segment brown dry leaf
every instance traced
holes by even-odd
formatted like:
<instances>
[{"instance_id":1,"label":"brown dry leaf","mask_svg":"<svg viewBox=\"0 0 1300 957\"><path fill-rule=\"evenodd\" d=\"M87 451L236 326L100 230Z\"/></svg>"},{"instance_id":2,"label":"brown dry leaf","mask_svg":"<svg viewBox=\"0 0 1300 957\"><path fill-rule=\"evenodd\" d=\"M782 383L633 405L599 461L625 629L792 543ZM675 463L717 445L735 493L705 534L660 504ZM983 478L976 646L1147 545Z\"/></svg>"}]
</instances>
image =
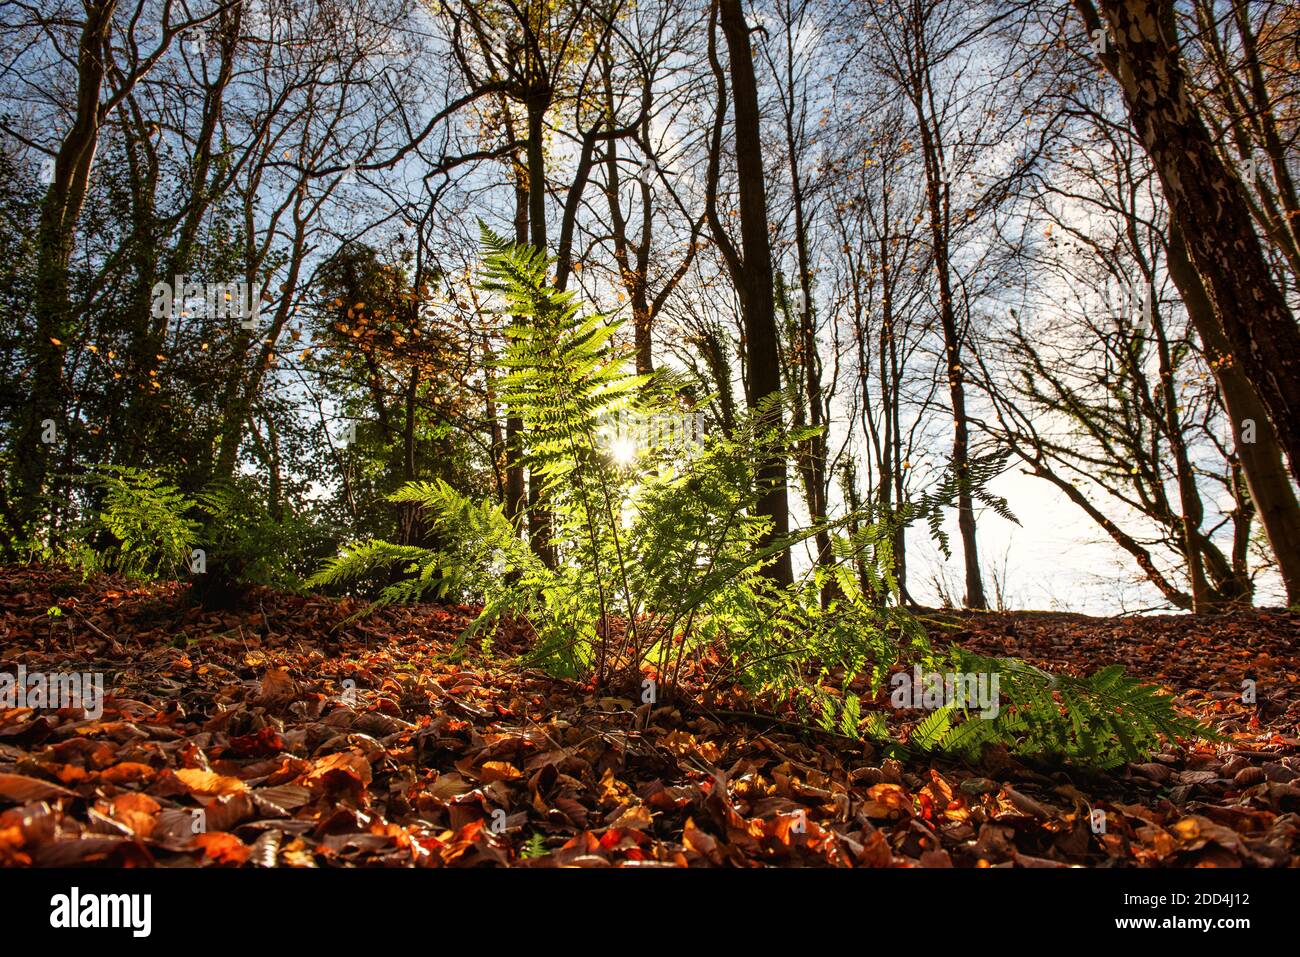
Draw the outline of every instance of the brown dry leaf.
<instances>
[{"instance_id":1,"label":"brown dry leaf","mask_svg":"<svg viewBox=\"0 0 1300 957\"><path fill-rule=\"evenodd\" d=\"M520 863L524 841L541 833L548 853L527 861L528 867L819 865L898 866L1285 866L1299 860L1300 687L1280 682L1259 708L1242 706L1236 687L1246 671L1267 666L1274 675L1300 675L1300 614L1254 612L1113 619L986 613L963 615L957 640L978 654L1015 655L1045 668L1105 658L1174 692L1179 710L1224 730L1237 754L1190 742L1116 771L1052 781L1032 773L1003 747L965 773L918 756L882 761L874 750L729 718L599 701L601 691L503 667L473 651L453 665L445 654L478 610L435 606L389 608L345 624L357 602L263 591L253 607L184 620L193 662L168 641L171 583L140 586L37 567L0 569L0 628L19 641L31 668L70 656L108 659L121 681L104 720L69 723L55 714L0 712L0 765L31 793L53 793L49 799L14 803L0 794L0 865L473 866ZM59 629L56 649L46 649L47 609L54 603L77 610L122 646L105 648L94 630ZM330 697L348 676L372 690L369 712L346 707ZM523 651L533 639L524 626L505 624L500 647ZM1086 815L1099 806L1110 814L1109 834L1092 834ZM749 710L754 704L738 687L723 705ZM701 676L687 665L682 693L693 693ZM495 835L490 826L497 808L505 812L508 829ZM297 675L312 675L322 693L305 694ZM294 640L261 631L293 622Z\"/></svg>"},{"instance_id":2,"label":"brown dry leaf","mask_svg":"<svg viewBox=\"0 0 1300 957\"><path fill-rule=\"evenodd\" d=\"M665 787L661 780L656 779L639 792L646 803L653 808L663 811L675 810L687 806L698 793L693 789L681 787Z\"/></svg>"},{"instance_id":3,"label":"brown dry leaf","mask_svg":"<svg viewBox=\"0 0 1300 957\"><path fill-rule=\"evenodd\" d=\"M277 866L277 856L282 836L280 832L273 830L266 830L256 839L250 849L249 861L253 867L272 868Z\"/></svg>"},{"instance_id":4,"label":"brown dry leaf","mask_svg":"<svg viewBox=\"0 0 1300 957\"><path fill-rule=\"evenodd\" d=\"M613 828L646 830L652 826L652 816L650 810L643 805L636 805L626 809L609 825Z\"/></svg>"},{"instance_id":5,"label":"brown dry leaf","mask_svg":"<svg viewBox=\"0 0 1300 957\"><path fill-rule=\"evenodd\" d=\"M147 837L153 832L161 806L157 801L145 794L130 792L115 796L111 801L99 801L96 806L104 812L123 824L134 834L139 837Z\"/></svg>"},{"instance_id":6,"label":"brown dry leaf","mask_svg":"<svg viewBox=\"0 0 1300 957\"><path fill-rule=\"evenodd\" d=\"M1023 854L1018 851L1013 851L1013 859L1017 867L1034 868L1064 868L1070 866L1062 862L1040 857Z\"/></svg>"},{"instance_id":7,"label":"brown dry leaf","mask_svg":"<svg viewBox=\"0 0 1300 957\"><path fill-rule=\"evenodd\" d=\"M1043 805L1014 789L1009 785L1005 785L1002 790L1001 797L1005 798L1017 811L1045 820L1051 819L1055 816Z\"/></svg>"},{"instance_id":8,"label":"brown dry leaf","mask_svg":"<svg viewBox=\"0 0 1300 957\"><path fill-rule=\"evenodd\" d=\"M682 841L686 848L706 858L712 863L718 864L722 863L717 847L717 842L713 837L699 829L692 818L688 818L683 829Z\"/></svg>"},{"instance_id":9,"label":"brown dry leaf","mask_svg":"<svg viewBox=\"0 0 1300 957\"><path fill-rule=\"evenodd\" d=\"M356 785L362 788L368 787L372 778L370 763L358 750L347 750L328 755L317 760L303 782L305 786L314 789L343 781Z\"/></svg>"},{"instance_id":10,"label":"brown dry leaf","mask_svg":"<svg viewBox=\"0 0 1300 957\"><path fill-rule=\"evenodd\" d=\"M179 809L165 809L158 816L150 840L155 844L172 851L184 851L190 849L193 845L199 820L194 811Z\"/></svg>"},{"instance_id":11,"label":"brown dry leaf","mask_svg":"<svg viewBox=\"0 0 1300 957\"><path fill-rule=\"evenodd\" d=\"M1149 849L1149 853L1158 861L1162 861L1177 849L1178 843L1174 836L1164 829L1149 825L1135 830L1136 837Z\"/></svg>"},{"instance_id":12,"label":"brown dry leaf","mask_svg":"<svg viewBox=\"0 0 1300 957\"><path fill-rule=\"evenodd\" d=\"M40 867L76 867L94 864L108 864L118 866L150 866L153 861L148 851L139 841L123 837L88 836L83 838L58 841L42 845L34 856L34 863Z\"/></svg>"},{"instance_id":13,"label":"brown dry leaf","mask_svg":"<svg viewBox=\"0 0 1300 957\"><path fill-rule=\"evenodd\" d=\"M289 817L291 811L307 803L311 798L311 792L306 788L295 785L277 785L279 786L257 788L252 793L252 798L257 808L265 814L278 817Z\"/></svg>"},{"instance_id":14,"label":"brown dry leaf","mask_svg":"<svg viewBox=\"0 0 1300 957\"><path fill-rule=\"evenodd\" d=\"M933 868L950 868L954 865L947 851L940 848L928 850L921 853L919 860L922 867Z\"/></svg>"},{"instance_id":15,"label":"brown dry leaf","mask_svg":"<svg viewBox=\"0 0 1300 957\"><path fill-rule=\"evenodd\" d=\"M721 759L721 753L717 746L711 741L699 742L693 734L675 729L661 740L662 745L675 755L682 756L688 754L694 754L712 766Z\"/></svg>"},{"instance_id":16,"label":"brown dry leaf","mask_svg":"<svg viewBox=\"0 0 1300 957\"><path fill-rule=\"evenodd\" d=\"M22 804L57 797L74 797L76 793L54 783L18 774L0 773L0 800Z\"/></svg>"},{"instance_id":17,"label":"brown dry leaf","mask_svg":"<svg viewBox=\"0 0 1300 957\"><path fill-rule=\"evenodd\" d=\"M284 703L295 699L298 695L298 688L297 683L286 669L277 668L268 670L262 680L259 693L259 702L268 705L274 705Z\"/></svg>"},{"instance_id":18,"label":"brown dry leaf","mask_svg":"<svg viewBox=\"0 0 1300 957\"><path fill-rule=\"evenodd\" d=\"M204 809L206 827L212 831L228 831L254 816L254 801L248 790L232 794L219 796L207 803Z\"/></svg>"},{"instance_id":19,"label":"brown dry leaf","mask_svg":"<svg viewBox=\"0 0 1300 957\"><path fill-rule=\"evenodd\" d=\"M893 854L884 833L879 829L871 828L862 844L862 848L858 855L858 861L862 866L873 867L888 867L893 865Z\"/></svg>"},{"instance_id":20,"label":"brown dry leaf","mask_svg":"<svg viewBox=\"0 0 1300 957\"><path fill-rule=\"evenodd\" d=\"M474 790L474 785L468 781L459 773L452 772L450 773L440 774L435 782L427 788L426 793L438 800L446 800Z\"/></svg>"}]
</instances>

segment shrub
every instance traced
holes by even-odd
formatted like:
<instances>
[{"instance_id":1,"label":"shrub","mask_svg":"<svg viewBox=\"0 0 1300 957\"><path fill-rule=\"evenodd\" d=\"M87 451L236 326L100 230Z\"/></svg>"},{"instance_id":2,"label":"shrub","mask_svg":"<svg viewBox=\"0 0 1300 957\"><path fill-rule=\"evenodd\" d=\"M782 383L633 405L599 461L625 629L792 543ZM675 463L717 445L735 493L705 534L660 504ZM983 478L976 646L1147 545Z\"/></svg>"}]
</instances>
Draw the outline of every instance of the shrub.
<instances>
[{"instance_id":1,"label":"shrub","mask_svg":"<svg viewBox=\"0 0 1300 957\"><path fill-rule=\"evenodd\" d=\"M253 584L293 591L302 585L294 566L295 557L303 552L314 535L309 521L294 512L280 518L273 516L252 480L245 477L212 484L192 498L152 471L107 464L92 471L85 480L100 504L63 558L87 571L115 571L140 579L192 577L196 597L205 604L220 605L237 600L242 589Z\"/></svg>"}]
</instances>

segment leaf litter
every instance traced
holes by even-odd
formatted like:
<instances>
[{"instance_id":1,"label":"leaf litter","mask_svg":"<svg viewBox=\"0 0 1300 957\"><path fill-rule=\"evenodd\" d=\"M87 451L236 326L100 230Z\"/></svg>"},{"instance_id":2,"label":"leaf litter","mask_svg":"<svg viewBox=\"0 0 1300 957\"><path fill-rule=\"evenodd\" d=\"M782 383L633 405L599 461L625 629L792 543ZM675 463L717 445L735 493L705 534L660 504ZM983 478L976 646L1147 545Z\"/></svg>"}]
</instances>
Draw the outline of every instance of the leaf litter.
<instances>
[{"instance_id":1,"label":"leaf litter","mask_svg":"<svg viewBox=\"0 0 1300 957\"><path fill-rule=\"evenodd\" d=\"M1300 651L1300 616L1282 612L1106 619L1047 613L947 613L932 620L936 638L1074 673L1116 663L1173 691L1180 709L1217 729L1225 742L1189 742L1107 773L1028 764L994 750L977 766L924 756L886 757L877 746L742 712L745 698L733 693L730 708L643 703L517 665L520 639L498 635L492 657L456 641L476 609L430 605L390 608L357 618L355 601L261 591L239 612L208 612L188 603L180 585L142 585L103 575L85 581L63 569L11 566L0 569L0 673L102 672L104 713L91 720L83 709L0 709L0 866L423 867L453 866L586 867L781 866L852 867L1275 867L1300 865ZM919 713L884 709L892 730L904 729ZM1242 703L1245 680L1256 682L1257 703Z\"/></svg>"}]
</instances>

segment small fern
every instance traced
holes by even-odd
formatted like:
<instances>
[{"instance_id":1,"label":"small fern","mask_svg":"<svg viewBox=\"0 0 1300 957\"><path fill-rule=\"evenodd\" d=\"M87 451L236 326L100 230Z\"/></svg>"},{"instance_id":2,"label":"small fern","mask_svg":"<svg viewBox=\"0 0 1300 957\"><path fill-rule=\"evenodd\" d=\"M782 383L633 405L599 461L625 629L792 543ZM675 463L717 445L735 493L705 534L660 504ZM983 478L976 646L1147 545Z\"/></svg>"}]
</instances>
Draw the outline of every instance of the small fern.
<instances>
[{"instance_id":1,"label":"small fern","mask_svg":"<svg viewBox=\"0 0 1300 957\"><path fill-rule=\"evenodd\" d=\"M102 499L96 519L84 533L88 539L98 538L105 531L113 540L101 544L99 551L104 565L129 576L148 579L176 575L189 566L192 551L199 542L200 524L186 515L194 509L194 502L159 476L144 470L125 466L101 465L86 477L87 484L101 493Z\"/></svg>"},{"instance_id":2,"label":"small fern","mask_svg":"<svg viewBox=\"0 0 1300 957\"><path fill-rule=\"evenodd\" d=\"M389 502L419 505L433 535L443 543L443 548L396 544L376 539L349 542L306 582L309 587L337 586L361 581L395 566L409 577L382 588L374 606L434 599L484 600L509 571L517 571L519 564L532 565L532 556L517 536L513 525L495 505L475 502L438 480L431 482L408 483L388 497Z\"/></svg>"},{"instance_id":3,"label":"small fern","mask_svg":"<svg viewBox=\"0 0 1300 957\"><path fill-rule=\"evenodd\" d=\"M906 525L919 521L926 521L931 536L946 557L951 557L949 536L943 525L944 513L963 492L967 492L978 502L984 505L1004 520L1019 524L1006 499L990 491L988 485L1005 471L1010 453L1002 450L987 455L970 457L963 471L950 464L939 483L914 502L906 503L892 520L896 523Z\"/></svg>"},{"instance_id":4,"label":"small fern","mask_svg":"<svg viewBox=\"0 0 1300 957\"><path fill-rule=\"evenodd\" d=\"M215 581L228 588L244 585L260 585L295 592L303 586L294 563L295 556L307 547L311 526L298 514L284 509L279 516L273 514L250 478L215 481L195 496L197 508L202 517L202 542L208 556L207 581Z\"/></svg>"},{"instance_id":5,"label":"small fern","mask_svg":"<svg viewBox=\"0 0 1300 957\"><path fill-rule=\"evenodd\" d=\"M1215 731L1177 712L1171 697L1125 673L1120 665L1110 665L1086 677L1050 673L1014 658L988 658L954 648L951 660L953 669L968 674L998 674L1001 703L996 717L988 718L950 706L937 710L912 729L906 745L913 750L945 753L969 760L977 760L987 745L1003 745L1012 753L1037 758L1061 759L1099 769L1113 768L1126 761L1139 761L1164 743L1187 739L1217 739Z\"/></svg>"},{"instance_id":6,"label":"small fern","mask_svg":"<svg viewBox=\"0 0 1300 957\"><path fill-rule=\"evenodd\" d=\"M308 541L310 524L294 512L275 519L250 477L215 482L194 496L187 495L156 472L134 467L102 465L82 479L92 502L98 502L72 548L63 550L65 558L87 571L115 571L137 578L190 578L197 596L205 601L219 591L237 592L244 585L265 585L291 591L301 586L292 562ZM193 563L198 552L203 554L203 565Z\"/></svg>"},{"instance_id":7,"label":"small fern","mask_svg":"<svg viewBox=\"0 0 1300 957\"><path fill-rule=\"evenodd\" d=\"M952 730L952 715L953 707L949 705L932 712L913 729L908 739L909 746L921 751L928 751L940 749Z\"/></svg>"}]
</instances>

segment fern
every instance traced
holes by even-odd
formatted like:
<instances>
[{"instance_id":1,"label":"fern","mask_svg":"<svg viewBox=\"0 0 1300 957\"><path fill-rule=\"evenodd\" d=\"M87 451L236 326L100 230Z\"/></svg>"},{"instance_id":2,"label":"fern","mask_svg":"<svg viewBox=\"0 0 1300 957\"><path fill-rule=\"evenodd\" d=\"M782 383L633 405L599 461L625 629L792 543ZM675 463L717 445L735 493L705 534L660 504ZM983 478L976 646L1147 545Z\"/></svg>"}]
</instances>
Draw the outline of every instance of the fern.
<instances>
[{"instance_id":1,"label":"fern","mask_svg":"<svg viewBox=\"0 0 1300 957\"><path fill-rule=\"evenodd\" d=\"M946 706L931 713L913 729L907 743L918 751L929 751L938 748L946 739L952 730L952 706Z\"/></svg>"},{"instance_id":2,"label":"fern","mask_svg":"<svg viewBox=\"0 0 1300 957\"><path fill-rule=\"evenodd\" d=\"M381 585L376 603L473 596L486 602L482 624L508 613L525 620L535 634L531 658L559 673L577 675L594 669L600 682L618 671L653 666L670 685L684 655L703 645L717 646L722 658L718 681L733 679L774 698L793 693L805 707L845 730L860 723L860 707L822 689L828 673L877 675L902 649L924 641L917 625L890 601L894 591L887 543L893 530L877 523L840 546L844 553L873 547L869 590L860 589L848 564L815 570L810 580L789 591L774 588L761 573L766 563L823 529L806 528L769 542L770 523L755 507L762 494L757 465L793 453L815 430L785 428L787 393L769 396L724 435L714 434L685 449L641 434L634 468L620 466L606 450L600 428L620 417L653 417L683 431L673 381L664 375L638 376L618 343L619 322L584 310L574 294L555 288L548 280L549 261L541 251L512 244L483 227L481 286L496 297L507 328L507 345L494 364L501 371L500 394L511 415L521 418L526 444L522 463L541 478L557 561L552 569L540 564L496 505L473 503L442 485L407 485L392 500L419 505L437 545L429 548L400 547L372 540L353 543L312 578L311 585L374 582ZM841 597L824 609L820 597L833 578ZM848 518L823 527L835 533ZM398 583L379 583L379 577L395 575Z\"/></svg>"},{"instance_id":3,"label":"fern","mask_svg":"<svg viewBox=\"0 0 1300 957\"><path fill-rule=\"evenodd\" d=\"M548 492L568 479L591 480L591 476L572 474L590 469L600 454L596 422L634 408L651 377L632 374L625 359L611 347L619 325L598 312L584 317L574 293L560 290L547 282L548 258L532 247L511 245L481 224L482 240L485 251L483 289L499 294L505 302L502 311L515 319L506 330L509 340L504 356L496 364L507 371L500 384L505 404L522 417L529 442L527 464L544 476Z\"/></svg>"},{"instance_id":4,"label":"fern","mask_svg":"<svg viewBox=\"0 0 1300 957\"><path fill-rule=\"evenodd\" d=\"M124 466L102 465L85 477L87 484L100 491L102 499L96 519L84 533L89 540L105 532L113 539L99 548L103 566L130 576L147 579L175 575L188 566L199 539L200 524L186 515L196 507L194 502L162 478L145 470Z\"/></svg>"},{"instance_id":5,"label":"fern","mask_svg":"<svg viewBox=\"0 0 1300 957\"><path fill-rule=\"evenodd\" d=\"M840 717L840 733L845 737L857 737L861 716L860 698L853 694L846 694Z\"/></svg>"},{"instance_id":6,"label":"fern","mask_svg":"<svg viewBox=\"0 0 1300 957\"><path fill-rule=\"evenodd\" d=\"M432 573L426 574L424 570L434 556L430 550L415 546L403 546L376 539L349 542L334 557L327 559L321 568L306 581L308 588L330 587L356 583L400 563L407 574L419 573L413 582L426 583L432 578ZM399 590L393 590L394 586L384 589L372 607L376 607L398 601L412 594L418 596L423 588L433 588L427 584L417 585L403 581Z\"/></svg>"},{"instance_id":7,"label":"fern","mask_svg":"<svg viewBox=\"0 0 1300 957\"><path fill-rule=\"evenodd\" d=\"M1170 698L1155 687L1125 674L1121 666L1111 665L1085 677L1049 673L1017 659L984 657L954 648L951 665L959 672L997 674L1002 702L996 717L988 719L947 708L934 712L913 729L907 743L915 750L943 752L969 760L978 759L987 745L998 744L1017 754L1038 758L1062 759L1100 769L1112 768L1124 762L1140 760L1163 743L1185 739L1217 739L1215 731L1179 713ZM955 712L964 719L952 721Z\"/></svg>"},{"instance_id":8,"label":"fern","mask_svg":"<svg viewBox=\"0 0 1300 957\"><path fill-rule=\"evenodd\" d=\"M555 288L548 280L549 261L542 251L512 244L483 227L483 288L497 296L508 326L508 344L496 363L508 413L522 419L527 446L522 462L541 477L558 560L551 569L540 563L497 504L472 502L443 483L413 483L390 498L420 508L436 544L424 548L370 540L353 543L314 576L310 584L331 585L399 575L381 587L376 603L452 598L485 602L475 629L510 613L533 629L532 659L561 674L606 680L618 669L652 665L671 687L684 655L707 645L714 663L711 689L736 684L773 703L791 703L828 732L883 740L888 732L879 713L863 718L860 700L848 687L861 677L878 686L885 669L902 657L931 655L923 627L898 604L892 552L900 528L923 521L944 549L943 511L965 492L1012 522L1010 507L987 487L1005 467L1005 454L973 458L961 472L951 468L934 489L896 510L862 511L767 542L770 523L754 509L760 496L757 463L791 455L814 432L783 427L785 395L771 396L739 421L730 435L712 435L692 449L664 448L642 438L635 469L619 467L601 444L600 426L618 415L676 415L670 385L661 377L637 376L617 344L619 325L604 315L584 312L575 294ZM1085 679L1048 675L1021 662L975 658L956 651L960 671L997 669L1008 704L990 721L951 707L936 711L913 729L905 747L977 758L988 744L1002 743L1018 753L1054 755L1105 766L1166 739L1199 735L1205 730L1177 715L1168 699L1111 668ZM791 589L777 588L760 572L776 555L823 530L832 534L834 561Z\"/></svg>"},{"instance_id":9,"label":"fern","mask_svg":"<svg viewBox=\"0 0 1300 957\"><path fill-rule=\"evenodd\" d=\"M197 508L202 517L202 541L208 557L208 580L217 582L220 587L232 588L237 585L261 585L288 591L298 590L303 586L294 563L294 557L308 548L312 527L297 513L285 509L280 516L274 515L252 481L245 476L234 479L216 481L195 496Z\"/></svg>"},{"instance_id":10,"label":"fern","mask_svg":"<svg viewBox=\"0 0 1300 957\"><path fill-rule=\"evenodd\" d=\"M968 459L965 470L961 470L951 463L939 483L914 502L906 503L893 518L894 524L905 525L918 521L926 521L932 539L937 542L945 557L951 557L949 538L943 526L944 510L952 505L962 493L967 493L1005 520L1019 524L1006 499L991 492L987 486L1005 470L1010 452L1002 450L983 456L975 456Z\"/></svg>"},{"instance_id":11,"label":"fern","mask_svg":"<svg viewBox=\"0 0 1300 957\"><path fill-rule=\"evenodd\" d=\"M444 544L440 547L401 545L375 539L350 542L306 582L309 587L337 586L358 582L394 568L409 577L384 587L372 607L431 599L484 600L510 575L525 570L536 574L541 565L518 538L512 523L496 505L474 502L440 480L407 484L388 497L389 502L418 505L429 524L431 533Z\"/></svg>"},{"instance_id":12,"label":"fern","mask_svg":"<svg viewBox=\"0 0 1300 957\"><path fill-rule=\"evenodd\" d=\"M102 465L82 478L92 500L99 503L64 557L87 571L115 571L143 579L187 577L191 571L204 573L191 581L199 598L253 583L292 591L301 585L292 562L305 548L312 528L302 517L289 511L284 518L274 518L251 479L245 477L215 482L192 498L157 473L135 467ZM204 565L196 567L193 559L201 551Z\"/></svg>"},{"instance_id":13,"label":"fern","mask_svg":"<svg viewBox=\"0 0 1300 957\"><path fill-rule=\"evenodd\" d=\"M541 833L534 832L519 852L521 859L528 860L532 860L547 856L549 852L546 848L545 843L545 839Z\"/></svg>"}]
</instances>

